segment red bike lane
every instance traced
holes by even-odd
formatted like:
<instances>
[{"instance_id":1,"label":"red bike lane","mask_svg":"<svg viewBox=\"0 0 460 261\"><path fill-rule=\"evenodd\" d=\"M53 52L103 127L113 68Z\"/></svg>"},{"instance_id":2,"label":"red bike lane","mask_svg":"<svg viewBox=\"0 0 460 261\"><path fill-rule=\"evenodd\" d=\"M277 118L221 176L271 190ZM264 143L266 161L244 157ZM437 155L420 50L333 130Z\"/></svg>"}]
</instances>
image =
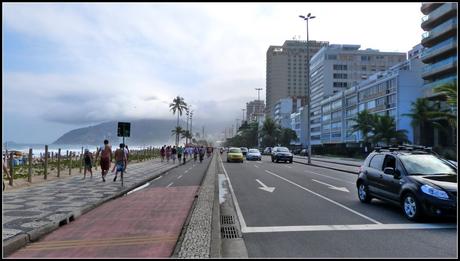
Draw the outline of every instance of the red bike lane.
<instances>
[{"instance_id":1,"label":"red bike lane","mask_svg":"<svg viewBox=\"0 0 460 261\"><path fill-rule=\"evenodd\" d=\"M184 187L150 188L139 191L106 203L77 218L74 222L68 224L47 235L40 240L25 247L12 254L9 258L24 258L28 257L43 258L56 258L60 257L73 258L127 258L170 257L173 251L193 202L199 186L182 186Z\"/></svg>"}]
</instances>

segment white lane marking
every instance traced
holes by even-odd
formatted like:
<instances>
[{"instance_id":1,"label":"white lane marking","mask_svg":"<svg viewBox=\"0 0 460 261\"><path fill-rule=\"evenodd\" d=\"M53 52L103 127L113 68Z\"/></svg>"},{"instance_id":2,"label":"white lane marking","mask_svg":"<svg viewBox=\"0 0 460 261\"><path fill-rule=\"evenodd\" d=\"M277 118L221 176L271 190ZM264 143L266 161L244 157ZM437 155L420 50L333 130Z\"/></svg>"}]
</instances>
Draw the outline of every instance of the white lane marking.
<instances>
[{"instance_id":1,"label":"white lane marking","mask_svg":"<svg viewBox=\"0 0 460 261\"><path fill-rule=\"evenodd\" d=\"M296 186L319 197L320 197L330 202L347 210L368 220L374 223L379 224L383 224L379 222L356 211L349 208L344 205L326 197L321 195L302 186L276 174L270 171L266 170L264 170L268 173L283 180Z\"/></svg>"},{"instance_id":2,"label":"white lane marking","mask_svg":"<svg viewBox=\"0 0 460 261\"><path fill-rule=\"evenodd\" d=\"M179 175L177 179L181 179L182 177L182 175L180 175L180 177Z\"/></svg>"},{"instance_id":3,"label":"white lane marking","mask_svg":"<svg viewBox=\"0 0 460 261\"><path fill-rule=\"evenodd\" d=\"M151 181L155 181L163 177L164 176L160 176L158 177L157 177Z\"/></svg>"},{"instance_id":4,"label":"white lane marking","mask_svg":"<svg viewBox=\"0 0 460 261\"><path fill-rule=\"evenodd\" d=\"M189 170L187 170L183 173L185 174L189 172Z\"/></svg>"},{"instance_id":5,"label":"white lane marking","mask_svg":"<svg viewBox=\"0 0 460 261\"><path fill-rule=\"evenodd\" d=\"M257 178L256 181L263 187L259 187L259 189L272 193L275 189L275 187L269 187L267 186L259 180Z\"/></svg>"},{"instance_id":6,"label":"white lane marking","mask_svg":"<svg viewBox=\"0 0 460 261\"><path fill-rule=\"evenodd\" d=\"M349 193L350 191L345 187L337 187L324 182L319 181L314 179L311 179L316 182L327 186L331 189L337 190Z\"/></svg>"},{"instance_id":7,"label":"white lane marking","mask_svg":"<svg viewBox=\"0 0 460 261\"><path fill-rule=\"evenodd\" d=\"M126 194L128 195L132 193L142 189L150 185L150 182L149 182L145 184L136 188L136 189L130 191Z\"/></svg>"},{"instance_id":8,"label":"white lane marking","mask_svg":"<svg viewBox=\"0 0 460 261\"><path fill-rule=\"evenodd\" d=\"M306 170L303 172L310 173L321 176L335 180L336 180L347 183L355 185L355 183L346 181L341 179L336 178L325 175L310 171Z\"/></svg>"},{"instance_id":9,"label":"white lane marking","mask_svg":"<svg viewBox=\"0 0 460 261\"><path fill-rule=\"evenodd\" d=\"M259 168L261 168L259 166L255 165L254 166L254 167Z\"/></svg>"},{"instance_id":10,"label":"white lane marking","mask_svg":"<svg viewBox=\"0 0 460 261\"><path fill-rule=\"evenodd\" d=\"M170 184L165 187L170 187L173 183L172 181Z\"/></svg>"},{"instance_id":11,"label":"white lane marking","mask_svg":"<svg viewBox=\"0 0 460 261\"><path fill-rule=\"evenodd\" d=\"M236 197L228 175L224 165L221 157L219 156L224 172L227 179L228 184L234 201L236 212L237 210L237 215L240 222L242 231L244 231L247 227L246 223L244 219Z\"/></svg>"},{"instance_id":12,"label":"white lane marking","mask_svg":"<svg viewBox=\"0 0 460 261\"><path fill-rule=\"evenodd\" d=\"M306 231L341 231L364 230L387 230L410 229L448 229L458 227L454 224L366 224L362 225L323 225L301 226L285 226L263 227L247 227L242 233L253 233L276 232L283 232Z\"/></svg>"}]
</instances>

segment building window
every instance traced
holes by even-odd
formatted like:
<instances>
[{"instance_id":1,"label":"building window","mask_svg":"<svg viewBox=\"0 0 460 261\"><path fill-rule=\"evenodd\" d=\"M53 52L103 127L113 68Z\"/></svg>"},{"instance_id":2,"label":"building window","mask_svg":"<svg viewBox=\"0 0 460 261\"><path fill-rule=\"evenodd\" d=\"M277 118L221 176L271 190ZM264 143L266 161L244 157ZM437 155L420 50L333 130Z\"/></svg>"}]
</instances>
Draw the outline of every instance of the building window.
<instances>
[{"instance_id":1,"label":"building window","mask_svg":"<svg viewBox=\"0 0 460 261\"><path fill-rule=\"evenodd\" d=\"M332 119L340 119L342 115L341 116L341 111L336 111L338 112L333 112L332 115Z\"/></svg>"},{"instance_id":2,"label":"building window","mask_svg":"<svg viewBox=\"0 0 460 261\"><path fill-rule=\"evenodd\" d=\"M342 100L338 100L332 103L332 109L336 109L341 107L342 105Z\"/></svg>"},{"instance_id":3,"label":"building window","mask_svg":"<svg viewBox=\"0 0 460 261\"><path fill-rule=\"evenodd\" d=\"M327 60L337 60L337 55L327 55Z\"/></svg>"},{"instance_id":4,"label":"building window","mask_svg":"<svg viewBox=\"0 0 460 261\"><path fill-rule=\"evenodd\" d=\"M361 61L370 61L370 56L368 55L362 55L361 57Z\"/></svg>"},{"instance_id":5,"label":"building window","mask_svg":"<svg viewBox=\"0 0 460 261\"><path fill-rule=\"evenodd\" d=\"M324 115L322 117L322 121L326 121L331 119L331 115L329 114Z\"/></svg>"},{"instance_id":6,"label":"building window","mask_svg":"<svg viewBox=\"0 0 460 261\"><path fill-rule=\"evenodd\" d=\"M375 100L374 100L367 102L367 107L368 109L372 109L376 107L376 103Z\"/></svg>"},{"instance_id":7,"label":"building window","mask_svg":"<svg viewBox=\"0 0 460 261\"><path fill-rule=\"evenodd\" d=\"M346 99L346 104L349 105L353 105L357 103L357 96L354 96Z\"/></svg>"},{"instance_id":8,"label":"building window","mask_svg":"<svg viewBox=\"0 0 460 261\"><path fill-rule=\"evenodd\" d=\"M333 76L334 79L347 79L347 74L338 73L334 73Z\"/></svg>"},{"instance_id":9,"label":"building window","mask_svg":"<svg viewBox=\"0 0 460 261\"><path fill-rule=\"evenodd\" d=\"M365 103L361 103L363 104L359 104L359 110L358 111L360 112L365 110Z\"/></svg>"}]
</instances>

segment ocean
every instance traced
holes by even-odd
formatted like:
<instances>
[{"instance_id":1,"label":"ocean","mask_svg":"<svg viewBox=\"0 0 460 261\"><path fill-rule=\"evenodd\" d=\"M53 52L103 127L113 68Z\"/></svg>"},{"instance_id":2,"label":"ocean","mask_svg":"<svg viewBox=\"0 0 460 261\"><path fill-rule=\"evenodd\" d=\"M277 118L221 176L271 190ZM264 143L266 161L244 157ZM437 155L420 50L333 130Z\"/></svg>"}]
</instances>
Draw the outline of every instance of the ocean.
<instances>
[{"instance_id":1,"label":"ocean","mask_svg":"<svg viewBox=\"0 0 460 261\"><path fill-rule=\"evenodd\" d=\"M9 151L13 150L22 152L28 155L29 151L29 147L33 149L33 157L40 157L40 155L45 153L45 144L13 144L11 145L3 144L2 149L2 154L4 154L6 149ZM98 146L92 145L82 145L68 144L70 145L61 144L57 145L53 144L48 146L48 150L51 154L52 152L57 153L60 147L61 151L61 155L66 155L67 151L73 152L79 155L83 149L89 149L90 152L96 152ZM151 146L156 148L163 146L159 144L153 145L145 145L141 146L137 145L128 145L129 150L141 150L147 148ZM112 143L112 149L114 150L119 146L115 146ZM102 143L99 147L103 145Z\"/></svg>"}]
</instances>

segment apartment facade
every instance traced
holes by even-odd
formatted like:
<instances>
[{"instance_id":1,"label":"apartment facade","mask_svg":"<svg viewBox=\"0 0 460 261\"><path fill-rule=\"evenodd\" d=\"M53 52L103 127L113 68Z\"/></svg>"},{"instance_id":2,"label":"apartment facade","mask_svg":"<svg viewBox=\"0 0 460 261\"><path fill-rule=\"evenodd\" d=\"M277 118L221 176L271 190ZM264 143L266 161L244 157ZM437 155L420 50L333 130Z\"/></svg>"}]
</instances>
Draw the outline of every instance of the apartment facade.
<instances>
[{"instance_id":1,"label":"apartment facade","mask_svg":"<svg viewBox=\"0 0 460 261\"><path fill-rule=\"evenodd\" d=\"M321 103L329 97L353 86L366 79L371 75L377 72L386 70L393 66L406 60L406 53L394 52L382 52L373 49L359 50L360 45L337 45L335 44L324 47L313 56L310 62L311 108L310 118L311 144L313 145L321 143L322 107ZM336 111L333 117L338 119L338 114ZM338 140L338 136L333 137Z\"/></svg>"},{"instance_id":2,"label":"apartment facade","mask_svg":"<svg viewBox=\"0 0 460 261\"><path fill-rule=\"evenodd\" d=\"M271 116L277 124L278 124L283 128L291 128L291 114L295 112L300 108L303 106L305 99L299 99L295 97L293 98L287 98L279 99L275 104L274 108L273 113Z\"/></svg>"},{"instance_id":3,"label":"apartment facade","mask_svg":"<svg viewBox=\"0 0 460 261\"><path fill-rule=\"evenodd\" d=\"M422 36L421 44L426 48L422 55L422 62L426 64L423 69L422 76L424 80L424 96L429 98L433 96L433 88L444 83L453 82L457 80L457 3L422 3L421 12L425 15L422 19L421 27L425 32Z\"/></svg>"},{"instance_id":4,"label":"apartment facade","mask_svg":"<svg viewBox=\"0 0 460 261\"><path fill-rule=\"evenodd\" d=\"M264 115L265 105L264 101L262 100L256 100L246 103L246 118L248 122L256 121L261 117Z\"/></svg>"},{"instance_id":5,"label":"apartment facade","mask_svg":"<svg viewBox=\"0 0 460 261\"><path fill-rule=\"evenodd\" d=\"M383 115L388 115L394 117L396 125L396 129L402 129L407 130L408 139L414 143L414 131L411 125L411 118L403 114L410 113L411 105L417 98L422 96L422 91L423 81L421 77L423 65L418 54L411 59L398 64L383 72L379 72L371 76L367 79L348 89L337 93L330 97L321 101L321 144L336 143L359 143L363 138L360 132L352 132L352 127L359 112L366 110L374 114Z\"/></svg>"},{"instance_id":6,"label":"apartment facade","mask_svg":"<svg viewBox=\"0 0 460 261\"><path fill-rule=\"evenodd\" d=\"M280 99L290 97L297 97L306 99L308 94L307 77L307 70L306 65L308 60L307 53L307 41L291 40L286 40L282 46L270 46L267 51L266 78L266 116L272 116L275 104ZM326 46L330 43L321 41L309 41L309 54L310 58L324 46Z\"/></svg>"}]
</instances>

